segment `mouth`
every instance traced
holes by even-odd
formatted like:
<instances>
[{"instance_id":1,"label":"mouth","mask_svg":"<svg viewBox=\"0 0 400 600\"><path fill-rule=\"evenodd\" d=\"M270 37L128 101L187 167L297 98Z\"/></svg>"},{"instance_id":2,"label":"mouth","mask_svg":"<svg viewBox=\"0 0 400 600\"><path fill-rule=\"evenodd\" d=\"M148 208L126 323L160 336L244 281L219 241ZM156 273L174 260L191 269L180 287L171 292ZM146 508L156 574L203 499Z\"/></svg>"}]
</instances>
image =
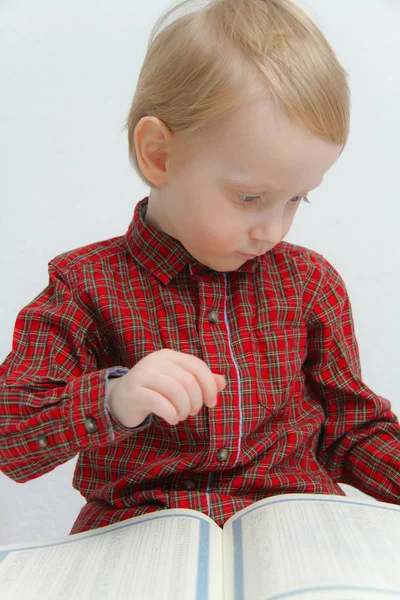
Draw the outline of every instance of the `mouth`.
<instances>
[{"instance_id":1,"label":"mouth","mask_svg":"<svg viewBox=\"0 0 400 600\"><path fill-rule=\"evenodd\" d=\"M247 254L239 252L238 253L239 255L247 259L251 259L256 257L260 255L254 254Z\"/></svg>"}]
</instances>

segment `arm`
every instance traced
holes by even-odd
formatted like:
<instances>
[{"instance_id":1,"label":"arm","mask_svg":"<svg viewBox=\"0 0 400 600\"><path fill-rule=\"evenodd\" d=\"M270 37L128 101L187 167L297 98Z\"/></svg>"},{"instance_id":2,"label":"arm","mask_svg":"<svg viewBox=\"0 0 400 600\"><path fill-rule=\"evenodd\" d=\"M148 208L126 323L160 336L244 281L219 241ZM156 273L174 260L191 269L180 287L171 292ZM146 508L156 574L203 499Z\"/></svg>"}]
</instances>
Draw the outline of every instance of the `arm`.
<instances>
[{"instance_id":1,"label":"arm","mask_svg":"<svg viewBox=\"0 0 400 600\"><path fill-rule=\"evenodd\" d=\"M350 301L343 281L335 269L325 260L326 268L316 301L307 320L308 334L308 355L303 367L306 377L307 391L319 399L325 411L326 419L322 428L317 457L335 481L347 483L380 500L396 503L400 503L400 426L388 400L375 394L362 381L358 347L355 334Z\"/></svg>"},{"instance_id":2,"label":"arm","mask_svg":"<svg viewBox=\"0 0 400 600\"><path fill-rule=\"evenodd\" d=\"M75 299L60 273L49 270L49 284L34 300L19 312L15 325L12 351L0 367L0 470L14 480L21 483L39 477L72 458L80 451L120 440L131 434L133 428L125 428L113 419L106 403L109 377L123 375L129 370L120 366L98 370L92 346L99 343L95 324L84 307ZM142 429L149 426L151 420L150 416L134 430Z\"/></svg>"}]
</instances>

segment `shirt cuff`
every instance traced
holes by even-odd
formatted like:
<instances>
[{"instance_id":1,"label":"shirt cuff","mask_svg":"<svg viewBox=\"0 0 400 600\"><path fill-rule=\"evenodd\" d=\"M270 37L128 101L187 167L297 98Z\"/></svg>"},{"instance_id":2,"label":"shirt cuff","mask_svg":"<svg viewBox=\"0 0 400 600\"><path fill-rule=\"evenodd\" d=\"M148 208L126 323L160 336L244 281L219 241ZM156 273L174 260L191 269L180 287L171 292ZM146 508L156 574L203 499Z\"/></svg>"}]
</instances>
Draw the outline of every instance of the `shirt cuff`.
<instances>
[{"instance_id":1,"label":"shirt cuff","mask_svg":"<svg viewBox=\"0 0 400 600\"><path fill-rule=\"evenodd\" d=\"M68 412L67 421L71 429L66 433L69 439L72 435L74 439L73 445L75 450L79 451L104 445L125 439L126 437L150 426L152 419L152 413L140 424L134 428L127 428L115 421L106 407L107 391L110 377L124 375L130 370L123 367L110 367L103 370L96 371L84 376L76 378L70 382L66 391L69 401L66 407Z\"/></svg>"}]
</instances>

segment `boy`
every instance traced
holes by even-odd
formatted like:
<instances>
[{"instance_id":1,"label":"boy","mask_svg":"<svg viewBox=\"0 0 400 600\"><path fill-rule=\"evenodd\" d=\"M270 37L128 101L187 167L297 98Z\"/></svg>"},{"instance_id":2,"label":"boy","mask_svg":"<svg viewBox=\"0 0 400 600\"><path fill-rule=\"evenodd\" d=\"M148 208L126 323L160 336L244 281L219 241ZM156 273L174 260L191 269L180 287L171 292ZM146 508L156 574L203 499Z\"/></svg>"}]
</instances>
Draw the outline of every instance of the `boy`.
<instances>
[{"instance_id":1,"label":"boy","mask_svg":"<svg viewBox=\"0 0 400 600\"><path fill-rule=\"evenodd\" d=\"M191 508L208 514L220 526L236 511L266 496L291 492L344 494L337 482L346 482L381 500L399 502L400 428L388 402L363 384L349 298L340 275L321 254L283 241L301 203L338 159L348 138L349 96L346 75L324 37L306 15L287 0L216 0L201 10L181 16L151 40L127 122L131 160L141 178L151 187L150 194L137 204L127 234L61 254L49 262L49 285L17 315L12 350L0 368L0 469L15 481L24 482L46 473L79 453L73 484L87 500L71 530L72 534L164 508Z\"/></svg>"}]
</instances>

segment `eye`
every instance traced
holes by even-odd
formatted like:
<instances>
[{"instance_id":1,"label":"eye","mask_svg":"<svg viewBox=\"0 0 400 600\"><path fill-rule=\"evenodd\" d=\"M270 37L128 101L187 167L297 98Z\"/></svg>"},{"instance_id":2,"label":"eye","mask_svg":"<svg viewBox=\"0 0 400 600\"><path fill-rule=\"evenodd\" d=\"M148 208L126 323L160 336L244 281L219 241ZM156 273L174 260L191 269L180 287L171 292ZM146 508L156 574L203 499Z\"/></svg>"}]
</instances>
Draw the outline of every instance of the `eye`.
<instances>
[{"instance_id":1,"label":"eye","mask_svg":"<svg viewBox=\"0 0 400 600\"><path fill-rule=\"evenodd\" d=\"M238 194L239 199L241 204L258 204L260 201L260 196L250 196L242 195ZM243 198L246 200L241 200ZM250 201L247 200L251 199L250 200Z\"/></svg>"},{"instance_id":2,"label":"eye","mask_svg":"<svg viewBox=\"0 0 400 600\"><path fill-rule=\"evenodd\" d=\"M293 203L298 203L302 201L307 202L305 203L310 203L310 202L307 197L308 196L296 196L289 201Z\"/></svg>"},{"instance_id":3,"label":"eye","mask_svg":"<svg viewBox=\"0 0 400 600\"><path fill-rule=\"evenodd\" d=\"M260 201L260 196L249 196L237 194L241 204L258 204ZM289 201L289 202L295 204L297 204L303 201L307 203L311 203L310 202L307 197L308 196L296 196Z\"/></svg>"}]
</instances>

